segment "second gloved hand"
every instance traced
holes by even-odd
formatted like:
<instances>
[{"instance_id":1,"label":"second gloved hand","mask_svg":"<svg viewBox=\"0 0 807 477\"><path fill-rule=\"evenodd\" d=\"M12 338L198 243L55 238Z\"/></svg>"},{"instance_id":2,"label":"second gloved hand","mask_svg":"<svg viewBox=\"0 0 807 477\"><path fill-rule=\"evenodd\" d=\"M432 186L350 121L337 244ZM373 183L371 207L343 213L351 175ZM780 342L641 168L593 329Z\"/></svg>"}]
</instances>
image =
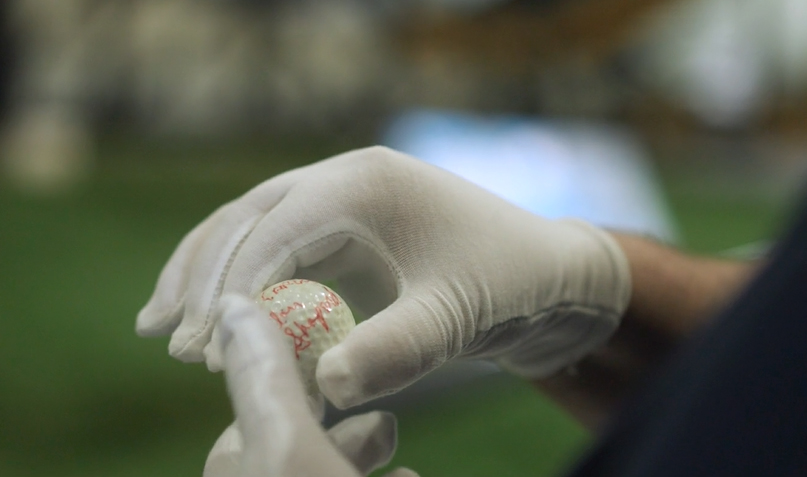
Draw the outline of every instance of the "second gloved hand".
<instances>
[{"instance_id":1,"label":"second gloved hand","mask_svg":"<svg viewBox=\"0 0 807 477\"><path fill-rule=\"evenodd\" d=\"M293 277L338 281L341 296L370 318L358 325L344 342L322 355L317 371L318 386L337 407L348 407L403 388L451 358L461 356L494 359L505 368L525 377L542 377L574 362L605 342L618 325L630 299L630 278L627 260L612 237L600 229L576 220L548 220L534 215L450 173L389 149L376 147L348 153L274 177L217 211L185 237L163 270L151 300L138 316L137 328L140 335L172 334L169 352L183 361L206 361L211 369L221 368L220 351L211 338L218 328L213 311L223 292L257 296L265 286Z\"/></svg>"},{"instance_id":2,"label":"second gloved hand","mask_svg":"<svg viewBox=\"0 0 807 477\"><path fill-rule=\"evenodd\" d=\"M292 355L283 341L285 337L272 320L266 320L263 312L247 298L233 295L222 298L218 316L223 330L221 344L228 390L238 422L228 427L211 450L205 466L204 477L285 477L306 476L361 477L388 463L394 453L397 441L395 417L391 414L377 411L347 418L326 432L311 411ZM418 477L412 470L397 468L384 477Z\"/></svg>"}]
</instances>

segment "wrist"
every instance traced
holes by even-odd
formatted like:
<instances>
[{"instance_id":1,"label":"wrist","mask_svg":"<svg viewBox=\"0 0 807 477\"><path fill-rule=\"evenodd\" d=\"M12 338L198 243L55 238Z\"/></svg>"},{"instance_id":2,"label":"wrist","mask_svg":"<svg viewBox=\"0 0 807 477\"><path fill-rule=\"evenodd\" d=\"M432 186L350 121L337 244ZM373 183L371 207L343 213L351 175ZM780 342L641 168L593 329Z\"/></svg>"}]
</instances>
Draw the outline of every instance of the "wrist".
<instances>
[{"instance_id":1,"label":"wrist","mask_svg":"<svg viewBox=\"0 0 807 477\"><path fill-rule=\"evenodd\" d=\"M688 255L649 239L631 235L612 232L611 234L624 252L627 258L632 279L632 294L624 319L668 334L675 339L685 336L705 323L721 308L727 304L752 276L759 262L745 262Z\"/></svg>"}]
</instances>

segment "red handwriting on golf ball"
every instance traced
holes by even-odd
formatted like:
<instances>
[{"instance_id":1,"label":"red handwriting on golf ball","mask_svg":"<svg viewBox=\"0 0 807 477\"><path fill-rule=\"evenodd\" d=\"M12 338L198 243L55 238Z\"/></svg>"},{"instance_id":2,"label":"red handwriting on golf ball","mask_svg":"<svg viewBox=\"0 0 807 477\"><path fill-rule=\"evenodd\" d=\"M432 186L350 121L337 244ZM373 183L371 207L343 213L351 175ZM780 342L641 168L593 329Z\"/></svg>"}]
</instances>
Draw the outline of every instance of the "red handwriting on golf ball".
<instances>
[{"instance_id":1,"label":"red handwriting on golf ball","mask_svg":"<svg viewBox=\"0 0 807 477\"><path fill-rule=\"evenodd\" d=\"M261 293L260 298L263 301L273 301L276 295L280 292L289 288L290 285L300 285L305 283L309 283L309 280L303 279L293 279L282 282L274 287L270 291L269 289L265 290ZM267 295L267 292L271 292L271 295Z\"/></svg>"},{"instance_id":2,"label":"red handwriting on golf ball","mask_svg":"<svg viewBox=\"0 0 807 477\"><path fill-rule=\"evenodd\" d=\"M338 295L323 286L326 293L325 297L313 309L313 316L301 321L288 322L288 316L296 310L306 308L302 303L295 302L277 312L273 311L269 313L269 317L275 321L287 336L291 338L293 343L296 358L299 359L300 353L312 345L309 331L320 325L327 332L331 332L325 316L334 308L342 303Z\"/></svg>"}]
</instances>

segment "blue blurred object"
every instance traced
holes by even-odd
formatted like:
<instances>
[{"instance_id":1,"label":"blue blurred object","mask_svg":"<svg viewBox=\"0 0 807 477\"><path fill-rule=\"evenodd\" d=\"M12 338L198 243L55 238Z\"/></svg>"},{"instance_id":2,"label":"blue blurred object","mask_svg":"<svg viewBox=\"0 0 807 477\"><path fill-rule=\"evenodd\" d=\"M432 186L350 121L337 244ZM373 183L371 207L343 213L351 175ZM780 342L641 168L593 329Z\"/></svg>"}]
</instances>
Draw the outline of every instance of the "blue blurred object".
<instances>
[{"instance_id":1,"label":"blue blurred object","mask_svg":"<svg viewBox=\"0 0 807 477\"><path fill-rule=\"evenodd\" d=\"M636 137L624 128L587 122L555 121L516 116L481 117L457 112L418 109L405 112L393 120L384 136L383 142L391 147L453 172L534 213L551 218L568 217L579 218L600 226L652 236L669 243L676 243L678 235L659 184L647 160L647 154Z\"/></svg>"}]
</instances>

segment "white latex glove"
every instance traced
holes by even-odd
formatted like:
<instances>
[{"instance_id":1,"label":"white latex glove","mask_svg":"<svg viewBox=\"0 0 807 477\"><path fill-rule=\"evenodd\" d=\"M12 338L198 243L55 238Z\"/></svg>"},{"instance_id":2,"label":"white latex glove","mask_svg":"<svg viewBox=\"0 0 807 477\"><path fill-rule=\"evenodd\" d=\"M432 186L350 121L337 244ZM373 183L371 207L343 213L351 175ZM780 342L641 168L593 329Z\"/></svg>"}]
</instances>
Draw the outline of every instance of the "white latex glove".
<instances>
[{"instance_id":1,"label":"white latex glove","mask_svg":"<svg viewBox=\"0 0 807 477\"><path fill-rule=\"evenodd\" d=\"M348 407L401 389L456 356L493 358L505 368L528 378L544 377L578 360L605 342L618 325L629 301L630 281L627 259L611 236L596 227L574 220L551 221L534 215L450 173L387 148L375 147L346 153L272 178L215 212L184 239L163 270L151 300L138 316L137 329L141 335L172 334L168 352L185 362L206 360L211 370L221 367L217 346L209 344L216 328L215 308L222 293L234 292L254 297L268 285L297 276L317 280L338 279L340 295L370 318L357 325L344 341L322 355L317 371L318 388L338 407Z\"/></svg>"},{"instance_id":2,"label":"white latex glove","mask_svg":"<svg viewBox=\"0 0 807 477\"><path fill-rule=\"evenodd\" d=\"M391 413L374 412L345 419L325 433L310 410L292 355L284 344L282 334L255 304L245 297L228 295L221 300L222 347L227 384L238 423L230 426L217 441L208 457L204 472L204 477L277 477L310 476L355 477L364 476L389 462L396 447L396 423ZM397 469L385 477L418 477L415 473L407 469Z\"/></svg>"}]
</instances>

